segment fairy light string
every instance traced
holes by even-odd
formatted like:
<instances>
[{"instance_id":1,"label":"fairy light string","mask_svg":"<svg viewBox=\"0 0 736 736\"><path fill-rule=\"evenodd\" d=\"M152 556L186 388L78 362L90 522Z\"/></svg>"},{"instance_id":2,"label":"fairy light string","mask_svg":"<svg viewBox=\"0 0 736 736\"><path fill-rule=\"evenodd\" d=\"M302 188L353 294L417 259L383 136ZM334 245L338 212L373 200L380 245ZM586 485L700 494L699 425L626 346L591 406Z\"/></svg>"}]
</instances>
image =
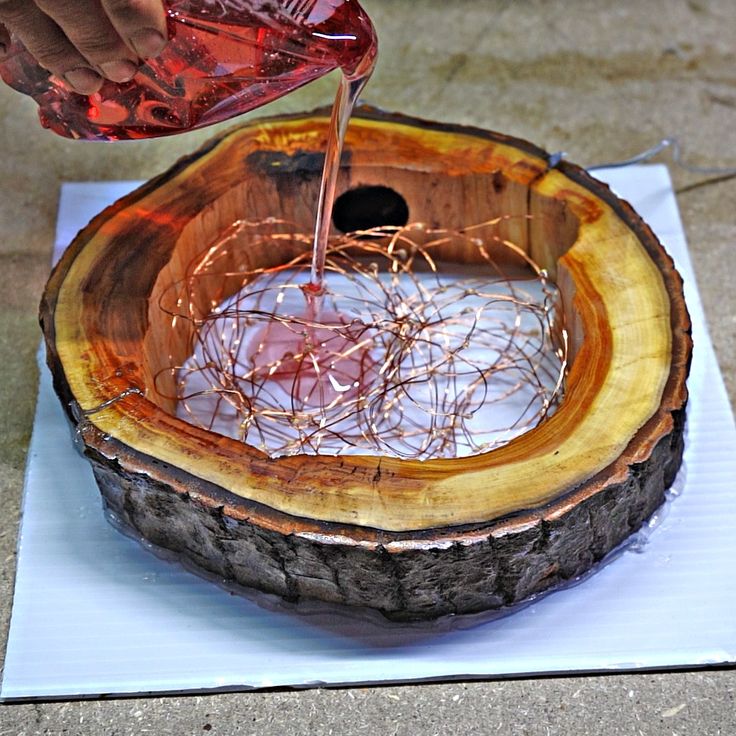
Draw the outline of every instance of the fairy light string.
<instances>
[{"instance_id":1,"label":"fairy light string","mask_svg":"<svg viewBox=\"0 0 736 736\"><path fill-rule=\"evenodd\" d=\"M182 319L191 325L191 354L183 363L171 365L157 377L156 386L164 398L176 401L177 416L198 426L246 442L273 457L297 454L377 454L409 459L451 458L486 452L539 424L562 400L567 362L567 341L558 289L523 250L500 234L509 215L458 230L431 228L421 223L373 229L332 238L327 251L325 289L317 310L310 309L302 289L310 273L311 237L284 220L238 221L188 265L185 279L172 285L160 302L175 326ZM240 260L234 250L267 247L297 254L274 267L231 269ZM241 287L203 315L199 296L203 279L235 279ZM464 249L473 265L463 267L441 260L446 248ZM165 395L172 378L177 395Z\"/></svg>"},{"instance_id":2,"label":"fairy light string","mask_svg":"<svg viewBox=\"0 0 736 736\"><path fill-rule=\"evenodd\" d=\"M547 274L517 245L500 235L501 224L516 217L508 215L457 230L431 228L422 223L360 231L333 238L327 249L325 289L316 312L310 306L309 289L312 237L284 219L238 220L188 264L185 279L170 285L158 303L175 329L181 320L191 327L190 355L181 365L174 362L156 376L155 390L186 421L255 446L273 457L296 454L375 454L418 459L461 457L493 450L537 425L555 411L564 395L569 353L561 294ZM678 139L668 138L630 159L592 166L587 170L643 164L669 148L675 165L690 172L714 176L681 191L735 176L736 168L700 167L683 162ZM288 255L278 266L231 270L235 250L271 246ZM235 295L202 311L200 281L213 278L239 281ZM440 253L448 244L475 255L468 260L478 265L462 269L441 260ZM84 418L141 389L135 387L84 413ZM566 157L565 152L550 155L550 169Z\"/></svg>"}]
</instances>

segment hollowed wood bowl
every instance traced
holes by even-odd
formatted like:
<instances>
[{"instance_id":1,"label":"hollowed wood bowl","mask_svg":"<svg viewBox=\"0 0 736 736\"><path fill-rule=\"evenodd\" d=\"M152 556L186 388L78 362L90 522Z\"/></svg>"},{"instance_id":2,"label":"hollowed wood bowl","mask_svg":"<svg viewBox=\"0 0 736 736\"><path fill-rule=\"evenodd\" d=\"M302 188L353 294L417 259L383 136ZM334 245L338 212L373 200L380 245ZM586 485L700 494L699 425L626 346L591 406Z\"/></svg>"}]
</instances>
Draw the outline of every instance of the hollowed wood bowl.
<instances>
[{"instance_id":1,"label":"hollowed wood bowl","mask_svg":"<svg viewBox=\"0 0 736 736\"><path fill-rule=\"evenodd\" d=\"M659 507L681 461L691 339L680 279L657 239L629 205L578 167L564 162L551 166L547 153L526 142L488 131L422 121L363 109L351 123L340 178L340 190L383 184L404 198L411 220L452 229L510 214L499 228L551 274L561 288L573 359L562 404L550 419L501 448L469 458L417 461L367 456L299 456L271 459L255 448L193 426L174 416L174 403L153 387L156 374L187 357L192 327L184 322L174 328L158 304L197 253L237 218L287 217L306 231L312 228L328 120L326 112L278 118L244 125L217 138L100 214L79 234L51 276L40 310L55 387L81 438L106 504L136 534L224 581L274 593L289 599L307 598L377 609L400 620L504 607L584 573L636 529ZM229 296L239 281L203 279L202 309ZM276 265L290 255L274 248L250 250L247 265ZM457 263L473 255L454 245L439 255Z\"/></svg>"}]
</instances>

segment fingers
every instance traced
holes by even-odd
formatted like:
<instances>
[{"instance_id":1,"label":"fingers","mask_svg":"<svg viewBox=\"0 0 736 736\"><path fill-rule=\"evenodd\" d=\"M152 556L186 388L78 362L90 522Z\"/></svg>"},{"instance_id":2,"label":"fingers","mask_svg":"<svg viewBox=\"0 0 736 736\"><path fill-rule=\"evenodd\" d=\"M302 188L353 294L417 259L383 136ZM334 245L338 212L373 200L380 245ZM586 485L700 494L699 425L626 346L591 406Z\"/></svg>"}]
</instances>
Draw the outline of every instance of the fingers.
<instances>
[{"instance_id":1,"label":"fingers","mask_svg":"<svg viewBox=\"0 0 736 736\"><path fill-rule=\"evenodd\" d=\"M57 23L80 52L109 79L118 82L128 81L136 73L139 60L158 55L165 45L166 19L161 0L35 0L39 7Z\"/></svg>"},{"instance_id":2,"label":"fingers","mask_svg":"<svg viewBox=\"0 0 736 736\"><path fill-rule=\"evenodd\" d=\"M81 93L90 94L98 90L104 77L116 82L126 82L135 75L141 59L157 56L164 48L166 41L166 17L161 0L0 0L0 44L7 43L7 36L3 24L17 36L39 63Z\"/></svg>"},{"instance_id":3,"label":"fingers","mask_svg":"<svg viewBox=\"0 0 736 736\"><path fill-rule=\"evenodd\" d=\"M110 80L122 83L130 80L137 72L138 60L136 54L127 47L100 6L98 0L36 0L36 4L58 25L77 50L87 59L90 64Z\"/></svg>"},{"instance_id":4,"label":"fingers","mask_svg":"<svg viewBox=\"0 0 736 736\"><path fill-rule=\"evenodd\" d=\"M167 37L165 12L161 0L102 0L102 6L118 34L140 58L145 59L158 56L165 46Z\"/></svg>"},{"instance_id":5,"label":"fingers","mask_svg":"<svg viewBox=\"0 0 736 736\"><path fill-rule=\"evenodd\" d=\"M26 0L0 0L0 22L13 31L39 63L53 74L66 80L71 87L82 94L91 94L99 89L103 81L101 75L91 68L89 62L72 44L58 25L35 4Z\"/></svg>"}]
</instances>

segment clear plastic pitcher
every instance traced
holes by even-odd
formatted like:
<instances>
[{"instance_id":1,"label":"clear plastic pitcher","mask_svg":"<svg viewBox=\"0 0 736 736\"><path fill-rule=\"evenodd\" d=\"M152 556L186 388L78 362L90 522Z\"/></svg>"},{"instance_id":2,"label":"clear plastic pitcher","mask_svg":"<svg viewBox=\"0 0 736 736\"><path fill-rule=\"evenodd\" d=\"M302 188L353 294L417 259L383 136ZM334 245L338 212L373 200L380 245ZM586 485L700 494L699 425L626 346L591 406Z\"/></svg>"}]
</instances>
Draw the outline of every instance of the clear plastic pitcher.
<instances>
[{"instance_id":1,"label":"clear plastic pitcher","mask_svg":"<svg viewBox=\"0 0 736 736\"><path fill-rule=\"evenodd\" d=\"M7 57L0 64L0 75L7 84L37 100L42 125L65 137L92 140L118 140L157 137L205 127L259 107L339 67L347 77L358 76L371 66L376 52L375 33L369 18L355 0L172 0L167 3L169 44L158 58L145 61L132 81L120 84L107 81L95 95L79 95L40 66L16 38L12 40Z\"/></svg>"}]
</instances>

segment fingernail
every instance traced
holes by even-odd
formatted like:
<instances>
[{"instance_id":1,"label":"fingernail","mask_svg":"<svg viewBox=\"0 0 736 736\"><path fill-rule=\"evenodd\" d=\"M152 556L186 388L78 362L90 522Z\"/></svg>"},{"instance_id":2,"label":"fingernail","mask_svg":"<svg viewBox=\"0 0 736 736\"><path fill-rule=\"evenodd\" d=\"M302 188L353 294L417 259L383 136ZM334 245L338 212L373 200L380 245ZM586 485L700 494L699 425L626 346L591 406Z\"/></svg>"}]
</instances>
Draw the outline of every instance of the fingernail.
<instances>
[{"instance_id":1,"label":"fingernail","mask_svg":"<svg viewBox=\"0 0 736 736\"><path fill-rule=\"evenodd\" d=\"M91 94L97 91L101 85L102 77L93 70L85 67L79 67L65 73L64 78L69 85L76 91L82 94Z\"/></svg>"},{"instance_id":2,"label":"fingernail","mask_svg":"<svg viewBox=\"0 0 736 736\"><path fill-rule=\"evenodd\" d=\"M101 64L100 63L99 67L105 77L115 82L122 83L129 81L133 78L138 71L136 65L129 61L120 60Z\"/></svg>"},{"instance_id":3,"label":"fingernail","mask_svg":"<svg viewBox=\"0 0 736 736\"><path fill-rule=\"evenodd\" d=\"M158 56L163 50L166 44L165 38L157 31L153 29L144 29L137 32L130 37L130 43L137 54L144 59Z\"/></svg>"}]
</instances>

